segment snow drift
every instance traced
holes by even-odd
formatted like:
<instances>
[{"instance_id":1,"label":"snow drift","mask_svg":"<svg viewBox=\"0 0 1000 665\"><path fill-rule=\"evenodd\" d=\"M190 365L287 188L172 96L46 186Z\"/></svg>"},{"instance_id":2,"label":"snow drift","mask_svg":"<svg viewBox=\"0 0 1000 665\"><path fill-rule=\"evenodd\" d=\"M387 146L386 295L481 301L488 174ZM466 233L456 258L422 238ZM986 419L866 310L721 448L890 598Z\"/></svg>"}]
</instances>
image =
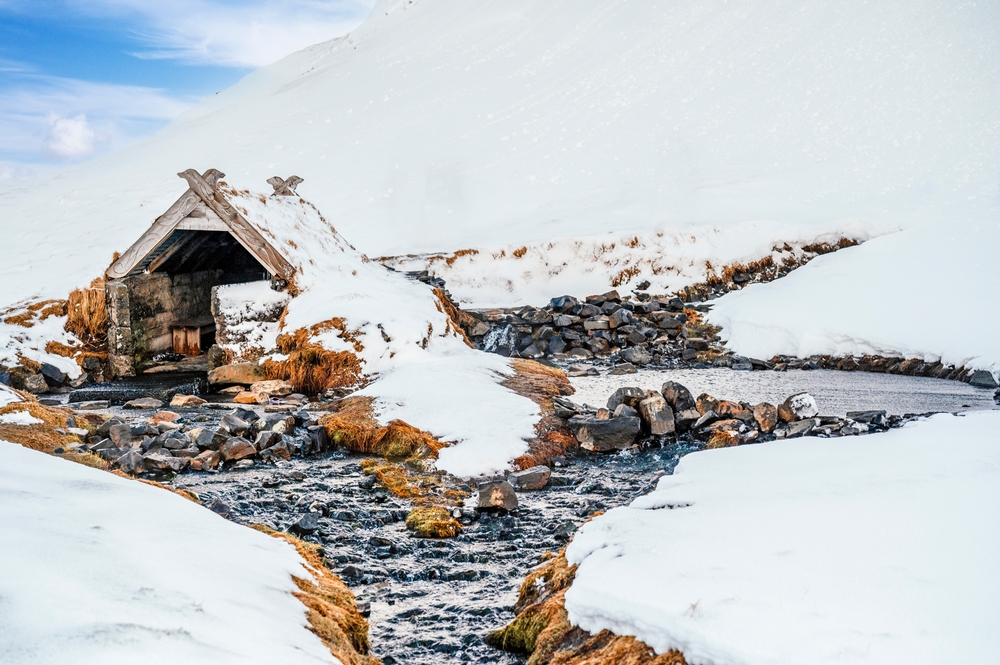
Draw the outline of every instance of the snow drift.
<instances>
[{"instance_id":1,"label":"snow drift","mask_svg":"<svg viewBox=\"0 0 1000 665\"><path fill-rule=\"evenodd\" d=\"M298 590L291 576L311 576L290 544L228 521L170 492L0 441L0 558L6 571L0 578L0 661L10 665L109 663L339 663L307 626L304 606L292 594Z\"/></svg>"},{"instance_id":2,"label":"snow drift","mask_svg":"<svg viewBox=\"0 0 1000 665\"><path fill-rule=\"evenodd\" d=\"M694 453L683 458L672 476L663 477L654 492L585 524L567 549L567 560L580 565L565 601L571 622L594 634L605 628L622 635L634 635L660 653L678 648L692 665L900 663L990 662L1000 650L1000 637L992 627L1000 620L1000 575L995 564L1000 556L1000 537L992 526L1000 515L1000 411L938 416L882 434L846 439L807 438Z\"/></svg>"}]
</instances>

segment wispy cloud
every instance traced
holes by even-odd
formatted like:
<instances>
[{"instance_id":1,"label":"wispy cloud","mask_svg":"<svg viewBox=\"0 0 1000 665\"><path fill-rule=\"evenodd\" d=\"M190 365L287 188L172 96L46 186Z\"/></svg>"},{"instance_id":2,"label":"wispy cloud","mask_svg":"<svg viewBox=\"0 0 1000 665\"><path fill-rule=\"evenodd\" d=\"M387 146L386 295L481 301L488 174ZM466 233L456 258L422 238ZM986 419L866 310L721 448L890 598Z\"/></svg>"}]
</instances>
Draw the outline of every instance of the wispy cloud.
<instances>
[{"instance_id":1,"label":"wispy cloud","mask_svg":"<svg viewBox=\"0 0 1000 665\"><path fill-rule=\"evenodd\" d=\"M61 161L81 159L102 150L121 146L160 127L190 105L191 101L172 98L159 89L91 82L73 79L29 74L14 77L0 96L0 157L9 163L29 164L43 159Z\"/></svg>"},{"instance_id":2,"label":"wispy cloud","mask_svg":"<svg viewBox=\"0 0 1000 665\"><path fill-rule=\"evenodd\" d=\"M343 35L358 25L369 13L374 0L342 0L321 2L312 0L257 0L239 3L216 0L175 0L169 3L149 2L145 0L88 0L84 6L81 2L78 10L91 13L128 15L133 19L132 31L145 48L133 52L137 57L178 59L187 62L239 67L257 67L268 64L307 46Z\"/></svg>"}]
</instances>

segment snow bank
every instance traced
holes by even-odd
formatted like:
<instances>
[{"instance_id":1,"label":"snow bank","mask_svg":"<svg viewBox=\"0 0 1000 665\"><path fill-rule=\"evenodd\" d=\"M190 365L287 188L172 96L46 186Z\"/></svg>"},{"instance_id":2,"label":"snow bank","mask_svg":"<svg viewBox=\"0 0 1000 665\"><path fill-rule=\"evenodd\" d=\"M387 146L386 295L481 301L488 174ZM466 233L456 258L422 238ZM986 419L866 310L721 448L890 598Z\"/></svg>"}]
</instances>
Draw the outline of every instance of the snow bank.
<instances>
[{"instance_id":1,"label":"snow bank","mask_svg":"<svg viewBox=\"0 0 1000 665\"><path fill-rule=\"evenodd\" d=\"M0 423L5 424L23 425L24 426L43 423L44 421L31 415L28 411L15 411L10 413L0 414Z\"/></svg>"},{"instance_id":2,"label":"snow bank","mask_svg":"<svg viewBox=\"0 0 1000 665\"><path fill-rule=\"evenodd\" d=\"M803 261L802 247L818 243L835 244L842 238L863 242L875 233L874 226L847 221L806 226L757 221L727 226L709 226L664 230L651 234L620 235L609 232L599 236L569 239L555 239L539 244L486 248L449 255L396 256L385 263L399 270L428 270L446 280L449 291L459 302L474 307L505 307L543 304L556 295L567 294L581 296L619 289L625 294L641 281L650 281L648 292L658 294L668 294L704 281L712 274L733 263L747 264L770 256L777 266L786 260Z\"/></svg>"},{"instance_id":3,"label":"snow bank","mask_svg":"<svg viewBox=\"0 0 1000 665\"><path fill-rule=\"evenodd\" d=\"M70 346L78 346L79 342L73 335L64 329L67 320L67 316L45 315L28 309L33 303L21 302L6 309L0 317L0 363L11 367L20 363L19 355L35 361L51 364L66 373L71 379L79 376L83 372L75 360L45 351L46 347L51 341ZM22 325L12 321L16 318L23 318L28 325ZM65 299L68 291L60 296Z\"/></svg>"},{"instance_id":4,"label":"snow bank","mask_svg":"<svg viewBox=\"0 0 1000 665\"><path fill-rule=\"evenodd\" d=\"M304 606L291 594L297 590L291 577L309 575L291 545L235 524L170 492L35 452L8 442L0 442L0 556L5 572L0 579L0 661L8 665L154 663L338 663L307 626Z\"/></svg>"},{"instance_id":5,"label":"snow bank","mask_svg":"<svg viewBox=\"0 0 1000 665\"><path fill-rule=\"evenodd\" d=\"M782 279L731 293L719 299L707 319L722 327L722 336L735 352L752 357L769 358L779 353L803 357L815 354L852 355L873 354L922 358L928 362L1000 371L1000 344L996 341L1000 323L1000 223L995 221L976 225L944 224L909 230L871 240L865 244L820 257Z\"/></svg>"},{"instance_id":6,"label":"snow bank","mask_svg":"<svg viewBox=\"0 0 1000 665\"><path fill-rule=\"evenodd\" d=\"M638 637L660 653L675 647L694 665L815 664L878 663L883 664L991 662L1000 651L1000 636L994 628L1000 618L1000 535L993 526L1000 516L1000 412L973 412L962 416L942 415L883 434L845 439L800 439L690 454L652 493L585 524L566 551L569 562L581 564L565 600L571 622L593 633L603 629Z\"/></svg>"},{"instance_id":7,"label":"snow bank","mask_svg":"<svg viewBox=\"0 0 1000 665\"><path fill-rule=\"evenodd\" d=\"M11 404L21 402L22 400L21 396L16 393L12 388L4 384L0 384L0 408Z\"/></svg>"}]
</instances>

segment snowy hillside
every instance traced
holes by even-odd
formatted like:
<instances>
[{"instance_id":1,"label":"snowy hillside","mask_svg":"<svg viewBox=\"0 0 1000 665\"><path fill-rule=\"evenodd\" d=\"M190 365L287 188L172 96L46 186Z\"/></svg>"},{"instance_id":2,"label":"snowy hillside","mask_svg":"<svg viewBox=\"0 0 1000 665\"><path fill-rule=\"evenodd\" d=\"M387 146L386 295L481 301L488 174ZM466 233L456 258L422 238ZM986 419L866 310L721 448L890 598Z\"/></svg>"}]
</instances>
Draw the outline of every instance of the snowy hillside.
<instances>
[{"instance_id":1,"label":"snowy hillside","mask_svg":"<svg viewBox=\"0 0 1000 665\"><path fill-rule=\"evenodd\" d=\"M237 185L256 187L270 175L296 173L307 180L301 189L357 248L371 256L498 246L615 233L646 234L696 224L721 225L761 220L802 226L854 218L879 230L945 219L962 224L994 215L1000 178L1000 47L996 5L937 2L652 3L588 0L465 2L458 0L396 0L380 3L356 33L290 56L202 103L154 137L120 152L0 193L0 215L8 227L7 258L0 274L8 303L39 292L62 298L70 288L88 282L177 196L181 169L218 167Z\"/></svg>"},{"instance_id":2,"label":"snowy hillside","mask_svg":"<svg viewBox=\"0 0 1000 665\"><path fill-rule=\"evenodd\" d=\"M1000 538L991 527L1000 512L1000 449L996 437L1000 412L980 412L958 416L943 414L889 433L846 439L800 439L695 453L684 458L672 476L661 478L657 490L584 525L567 550L568 561L581 564L565 601L571 622L592 633L608 628L617 634L637 636L660 653L676 647L691 665L750 665L770 663L877 664L991 662L1000 649L1000 638L993 628L998 616Z\"/></svg>"},{"instance_id":3,"label":"snowy hillside","mask_svg":"<svg viewBox=\"0 0 1000 665\"><path fill-rule=\"evenodd\" d=\"M304 605L291 594L298 590L291 577L310 575L291 545L229 521L170 492L0 441L0 559L8 571L0 578L0 662L11 665L109 663L339 663L308 628Z\"/></svg>"}]
</instances>

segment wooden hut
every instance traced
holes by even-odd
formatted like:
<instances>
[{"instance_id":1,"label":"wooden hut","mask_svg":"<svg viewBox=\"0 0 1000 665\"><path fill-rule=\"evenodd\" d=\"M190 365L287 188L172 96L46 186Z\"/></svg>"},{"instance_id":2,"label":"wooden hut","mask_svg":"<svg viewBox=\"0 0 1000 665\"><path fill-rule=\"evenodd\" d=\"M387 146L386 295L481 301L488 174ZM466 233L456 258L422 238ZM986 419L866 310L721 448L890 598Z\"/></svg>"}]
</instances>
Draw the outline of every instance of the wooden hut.
<instances>
[{"instance_id":1,"label":"wooden hut","mask_svg":"<svg viewBox=\"0 0 1000 665\"><path fill-rule=\"evenodd\" d=\"M109 355L115 376L132 376L159 354L170 352L187 356L203 355L214 342L218 321L212 310L213 290L220 286L253 282L268 282L273 290L284 290L292 279L294 270L288 260L265 236L262 220L250 221L228 200L226 190L218 186L224 174L213 168L202 174L190 169L178 175L188 183L188 189L170 208L154 221L150 228L111 265L105 273L109 326ZM302 180L293 176L286 181L276 176L267 181L275 188L272 196L296 196L295 188Z\"/></svg>"}]
</instances>

